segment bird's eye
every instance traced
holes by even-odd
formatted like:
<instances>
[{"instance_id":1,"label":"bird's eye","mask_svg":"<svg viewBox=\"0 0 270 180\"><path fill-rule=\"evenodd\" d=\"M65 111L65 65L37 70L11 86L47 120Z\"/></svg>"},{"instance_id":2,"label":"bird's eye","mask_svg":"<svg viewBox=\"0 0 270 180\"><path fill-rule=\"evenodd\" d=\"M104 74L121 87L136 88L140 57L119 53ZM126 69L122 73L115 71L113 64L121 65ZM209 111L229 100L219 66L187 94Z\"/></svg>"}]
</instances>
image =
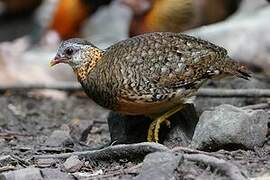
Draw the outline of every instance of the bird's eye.
<instances>
[{"instance_id":1,"label":"bird's eye","mask_svg":"<svg viewBox=\"0 0 270 180\"><path fill-rule=\"evenodd\" d=\"M71 48L67 48L66 50L65 48L65 54L69 55L70 57L74 52L75 51Z\"/></svg>"}]
</instances>

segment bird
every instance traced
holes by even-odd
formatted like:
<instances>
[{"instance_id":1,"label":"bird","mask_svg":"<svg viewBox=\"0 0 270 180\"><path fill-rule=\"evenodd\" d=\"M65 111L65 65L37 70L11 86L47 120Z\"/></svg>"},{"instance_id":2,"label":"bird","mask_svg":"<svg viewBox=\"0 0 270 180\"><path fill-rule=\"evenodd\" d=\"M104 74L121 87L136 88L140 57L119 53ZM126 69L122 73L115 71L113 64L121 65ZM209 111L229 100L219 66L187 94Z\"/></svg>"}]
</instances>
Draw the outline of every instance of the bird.
<instances>
[{"instance_id":1,"label":"bird","mask_svg":"<svg viewBox=\"0 0 270 180\"><path fill-rule=\"evenodd\" d=\"M158 136L161 123L171 126L168 120L170 116L181 110L186 102L191 98L196 95L197 90L209 79L230 76L234 76L246 79L251 77L250 73L246 66L232 60L228 55L226 50L207 41L196 38L185 34L168 32L153 32L140 35L120 41L104 50L97 47L90 42L82 39L75 38L64 41L60 44L55 57L50 62L51 66L61 63L65 63L71 66L77 78L87 95L99 105L105 108L128 115L144 115L153 118L148 130L147 140L156 142L160 141Z\"/></svg>"},{"instance_id":2,"label":"bird","mask_svg":"<svg viewBox=\"0 0 270 180\"><path fill-rule=\"evenodd\" d=\"M81 27L86 19L90 16L95 13L98 8L104 5L108 5L113 0L98 0L100 1L92 0L59 0L55 9L55 11L52 15L52 19L49 23L49 25L48 29L56 31L59 34L62 39L67 39L76 36L80 35Z\"/></svg>"},{"instance_id":3,"label":"bird","mask_svg":"<svg viewBox=\"0 0 270 180\"><path fill-rule=\"evenodd\" d=\"M138 35L147 32L161 31L180 32L204 25L214 23L223 20L227 17L235 12L240 4L240 0L177 0L121 0L123 4L124 4L131 8L133 13L133 16L131 20L129 31L129 35L132 36Z\"/></svg>"}]
</instances>

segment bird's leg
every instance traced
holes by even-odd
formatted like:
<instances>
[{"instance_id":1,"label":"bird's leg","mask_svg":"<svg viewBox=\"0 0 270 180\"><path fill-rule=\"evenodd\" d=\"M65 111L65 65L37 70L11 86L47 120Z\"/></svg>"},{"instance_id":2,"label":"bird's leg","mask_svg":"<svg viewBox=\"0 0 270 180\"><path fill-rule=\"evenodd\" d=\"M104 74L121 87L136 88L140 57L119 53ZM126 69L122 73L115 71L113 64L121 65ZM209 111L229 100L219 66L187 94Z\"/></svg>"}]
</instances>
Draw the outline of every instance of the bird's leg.
<instances>
[{"instance_id":1,"label":"bird's leg","mask_svg":"<svg viewBox=\"0 0 270 180\"><path fill-rule=\"evenodd\" d=\"M155 131L158 118L157 118L153 121L152 121L149 127L148 132L147 140L148 142L152 142L155 134L154 133ZM170 125L170 122L169 121L165 119L166 126L167 125L171 126Z\"/></svg>"},{"instance_id":2,"label":"bird's leg","mask_svg":"<svg viewBox=\"0 0 270 180\"><path fill-rule=\"evenodd\" d=\"M157 143L158 143L159 137L158 137L160 126L161 123L165 122L168 127L170 127L170 122L166 119L168 118L174 114L179 111L183 108L183 105L179 105L168 111L166 113L159 117L154 120L150 125L148 130L148 134L147 139L149 142L154 141Z\"/></svg>"},{"instance_id":3,"label":"bird's leg","mask_svg":"<svg viewBox=\"0 0 270 180\"><path fill-rule=\"evenodd\" d=\"M148 137L147 139L150 143L153 139L153 137L156 137L156 132L158 135L158 130L160 129L160 125L163 121L165 123L168 128L170 128L170 121L166 119L158 124L157 125L157 120L160 118L157 118L153 121L152 121L148 130Z\"/></svg>"}]
</instances>

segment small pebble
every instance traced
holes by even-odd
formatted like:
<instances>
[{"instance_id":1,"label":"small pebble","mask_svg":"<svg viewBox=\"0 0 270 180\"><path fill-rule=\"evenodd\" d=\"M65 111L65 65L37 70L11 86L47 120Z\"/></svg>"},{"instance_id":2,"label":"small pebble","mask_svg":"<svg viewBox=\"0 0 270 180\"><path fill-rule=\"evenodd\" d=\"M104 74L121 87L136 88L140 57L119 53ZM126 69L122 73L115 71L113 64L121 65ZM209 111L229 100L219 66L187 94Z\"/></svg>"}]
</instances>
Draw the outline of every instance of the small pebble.
<instances>
[{"instance_id":1,"label":"small pebble","mask_svg":"<svg viewBox=\"0 0 270 180\"><path fill-rule=\"evenodd\" d=\"M37 164L37 166L42 168L49 167L53 166L56 162L55 159L49 158L47 159L38 159Z\"/></svg>"},{"instance_id":2,"label":"small pebble","mask_svg":"<svg viewBox=\"0 0 270 180\"><path fill-rule=\"evenodd\" d=\"M63 165L64 165L65 170L69 172L75 172L79 171L84 164L84 162L83 162L80 160L79 160L78 156L72 156L70 157L65 161Z\"/></svg>"}]
</instances>

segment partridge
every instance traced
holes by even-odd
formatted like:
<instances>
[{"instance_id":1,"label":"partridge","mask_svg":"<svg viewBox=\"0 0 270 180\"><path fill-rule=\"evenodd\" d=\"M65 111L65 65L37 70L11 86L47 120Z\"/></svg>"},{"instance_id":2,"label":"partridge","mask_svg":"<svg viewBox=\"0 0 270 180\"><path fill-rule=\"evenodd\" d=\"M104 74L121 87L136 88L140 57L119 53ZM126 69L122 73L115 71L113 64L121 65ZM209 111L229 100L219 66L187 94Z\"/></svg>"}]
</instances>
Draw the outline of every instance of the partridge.
<instances>
[{"instance_id":1,"label":"partridge","mask_svg":"<svg viewBox=\"0 0 270 180\"><path fill-rule=\"evenodd\" d=\"M125 4L131 8L133 12L133 16L131 20L130 27L130 36L141 34L146 32L163 31L180 32L196 27L221 21L225 19L236 11L239 5L241 0L120 0Z\"/></svg>"},{"instance_id":2,"label":"partridge","mask_svg":"<svg viewBox=\"0 0 270 180\"><path fill-rule=\"evenodd\" d=\"M68 63L73 69L86 94L98 104L111 110L130 115L145 115L154 119L148 130L148 141L153 141L158 142L158 136L160 124L164 122L169 126L168 118L175 113L182 109L183 105L194 95L203 83L212 78L223 77L228 75L235 76L246 79L250 77L249 72L246 67L232 60L227 54L226 50L211 43L194 37L178 33L164 32L145 33L144 34L118 42L105 50L102 50L85 40L76 38L67 40L62 42L54 59L50 61L51 66L61 63Z\"/></svg>"}]
</instances>

